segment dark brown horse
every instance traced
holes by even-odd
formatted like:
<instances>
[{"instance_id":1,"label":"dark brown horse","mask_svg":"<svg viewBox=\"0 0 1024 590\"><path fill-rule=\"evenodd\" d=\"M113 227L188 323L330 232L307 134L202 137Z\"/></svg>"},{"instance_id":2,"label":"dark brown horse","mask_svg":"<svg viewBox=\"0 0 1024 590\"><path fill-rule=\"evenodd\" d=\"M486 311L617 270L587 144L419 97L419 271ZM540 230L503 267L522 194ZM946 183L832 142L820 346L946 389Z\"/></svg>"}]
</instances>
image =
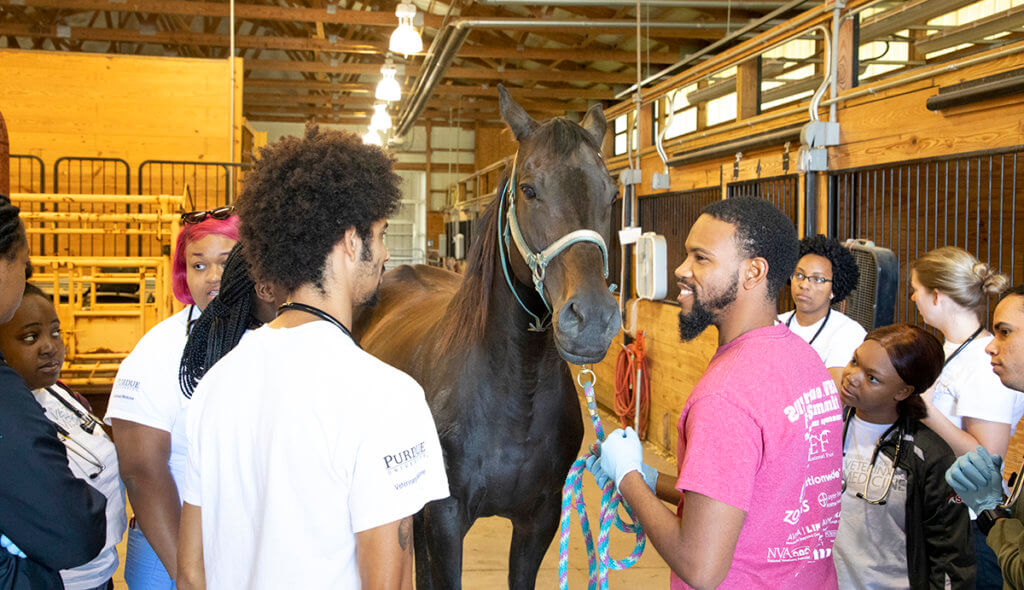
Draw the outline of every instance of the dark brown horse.
<instances>
[{"instance_id":1,"label":"dark brown horse","mask_svg":"<svg viewBox=\"0 0 1024 590\"><path fill-rule=\"evenodd\" d=\"M416 519L417 588L460 588L463 538L477 517L500 515L513 522L509 567L509 587L533 588L540 563L558 527L561 486L581 444L583 429L578 400L566 361L578 364L599 362L622 321L607 285L605 248L616 187L599 154L606 123L600 106L591 107L581 126L560 117L539 125L499 86L501 113L520 144L514 167L503 176L502 190L481 218L464 278L439 268L402 266L385 275L376 309L356 322L363 346L378 357L410 374L423 386L440 434L452 497L428 504Z\"/></svg>"}]
</instances>

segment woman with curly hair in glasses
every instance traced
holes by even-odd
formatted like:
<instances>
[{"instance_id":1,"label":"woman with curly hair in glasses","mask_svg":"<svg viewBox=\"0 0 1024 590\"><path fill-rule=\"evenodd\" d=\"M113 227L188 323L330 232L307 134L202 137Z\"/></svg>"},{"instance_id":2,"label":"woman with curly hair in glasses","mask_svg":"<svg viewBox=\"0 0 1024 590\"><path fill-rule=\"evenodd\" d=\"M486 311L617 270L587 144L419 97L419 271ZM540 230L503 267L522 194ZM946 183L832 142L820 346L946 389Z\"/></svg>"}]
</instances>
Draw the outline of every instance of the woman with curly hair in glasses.
<instances>
[{"instance_id":1,"label":"woman with curly hair in glasses","mask_svg":"<svg viewBox=\"0 0 1024 590\"><path fill-rule=\"evenodd\" d=\"M185 410L189 400L179 386L179 367L189 330L219 292L222 272L230 251L237 241L239 222L230 207L184 214L172 262L172 284L175 297L187 307L157 325L145 334L119 368L111 394L105 421L112 425L121 473L134 513L129 529L125 563L125 580L132 589L168 589L174 587L177 557L176 550L181 504L179 488L186 461L183 430Z\"/></svg>"},{"instance_id":2,"label":"woman with curly hair in glasses","mask_svg":"<svg viewBox=\"0 0 1024 590\"><path fill-rule=\"evenodd\" d=\"M836 241L823 235L818 235L801 239L799 259L791 279L791 291L796 310L779 315L779 320L811 345L819 355L837 383L844 368L863 339L866 332L857 322L832 307L842 302L856 286L859 276L859 270L851 252Z\"/></svg>"}]
</instances>

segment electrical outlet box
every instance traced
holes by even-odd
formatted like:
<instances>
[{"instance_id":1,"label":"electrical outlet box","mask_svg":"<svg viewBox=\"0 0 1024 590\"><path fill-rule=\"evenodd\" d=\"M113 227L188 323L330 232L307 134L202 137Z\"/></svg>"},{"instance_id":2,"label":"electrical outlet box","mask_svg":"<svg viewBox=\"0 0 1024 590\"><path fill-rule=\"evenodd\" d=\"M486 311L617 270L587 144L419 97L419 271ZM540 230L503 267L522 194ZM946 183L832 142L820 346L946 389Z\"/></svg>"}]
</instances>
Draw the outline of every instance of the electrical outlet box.
<instances>
[{"instance_id":1,"label":"electrical outlet box","mask_svg":"<svg viewBox=\"0 0 1024 590\"><path fill-rule=\"evenodd\" d=\"M639 298L651 300L663 299L667 292L667 249L665 237L652 232L646 232L641 235L637 243L635 261L636 293Z\"/></svg>"},{"instance_id":2,"label":"electrical outlet box","mask_svg":"<svg viewBox=\"0 0 1024 590\"><path fill-rule=\"evenodd\" d=\"M620 183L625 186L634 185L642 184L642 173L641 169L625 169L620 174Z\"/></svg>"},{"instance_id":3,"label":"electrical outlet box","mask_svg":"<svg viewBox=\"0 0 1024 590\"><path fill-rule=\"evenodd\" d=\"M838 145L840 140L840 128L838 123L819 121L813 121L805 124L801 131L801 142L804 146L813 147L821 147Z\"/></svg>"},{"instance_id":4,"label":"electrical outlet box","mask_svg":"<svg viewBox=\"0 0 1024 590\"><path fill-rule=\"evenodd\" d=\"M798 171L803 172L824 171L828 170L828 152L826 148L813 148L809 149L805 146L800 148L798 160Z\"/></svg>"},{"instance_id":5,"label":"electrical outlet box","mask_svg":"<svg viewBox=\"0 0 1024 590\"><path fill-rule=\"evenodd\" d=\"M652 188L656 190L662 190L670 188L670 179L669 174L665 173L654 173L652 176Z\"/></svg>"}]
</instances>

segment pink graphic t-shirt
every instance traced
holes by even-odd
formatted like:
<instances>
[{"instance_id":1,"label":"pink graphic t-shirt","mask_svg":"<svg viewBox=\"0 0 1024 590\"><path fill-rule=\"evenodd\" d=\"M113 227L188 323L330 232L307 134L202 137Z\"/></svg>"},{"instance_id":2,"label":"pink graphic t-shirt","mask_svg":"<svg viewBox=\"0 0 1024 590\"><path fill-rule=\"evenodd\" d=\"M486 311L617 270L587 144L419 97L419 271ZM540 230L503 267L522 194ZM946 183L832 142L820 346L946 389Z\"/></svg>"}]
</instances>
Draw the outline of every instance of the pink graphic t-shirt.
<instances>
[{"instance_id":1,"label":"pink graphic t-shirt","mask_svg":"<svg viewBox=\"0 0 1024 590\"><path fill-rule=\"evenodd\" d=\"M688 400L678 423L678 489L685 493L678 509L681 515L686 491L696 492L747 512L730 568L721 588L837 588L836 573L831 554L839 523L841 495L842 443L842 414L837 389L820 358L807 343L780 324L748 332L719 348ZM671 589L690 588L673 573Z\"/></svg>"}]
</instances>

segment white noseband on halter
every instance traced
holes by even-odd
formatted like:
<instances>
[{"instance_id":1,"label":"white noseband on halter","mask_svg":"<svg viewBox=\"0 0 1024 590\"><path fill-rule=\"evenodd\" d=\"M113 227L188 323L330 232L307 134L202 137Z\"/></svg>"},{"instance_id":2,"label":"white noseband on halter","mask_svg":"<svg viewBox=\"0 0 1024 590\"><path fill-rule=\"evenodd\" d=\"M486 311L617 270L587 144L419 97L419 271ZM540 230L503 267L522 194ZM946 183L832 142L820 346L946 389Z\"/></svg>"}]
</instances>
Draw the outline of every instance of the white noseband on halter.
<instances>
[{"instance_id":1,"label":"white noseband on halter","mask_svg":"<svg viewBox=\"0 0 1024 590\"><path fill-rule=\"evenodd\" d=\"M545 331L550 325L552 309L545 296L543 286L547 265L558 255L572 245L579 242L589 242L598 246L602 254L604 279L608 277L608 257L606 244L603 238L598 232L587 229L579 229L562 236L540 252L535 252L528 246L519 226L515 210L515 201L517 153L513 161L512 171L504 191L500 197L498 210L496 214L500 216L502 204L507 198L506 224L503 231L500 217L498 224L501 264L507 284L520 305L533 319L530 327L530 331ZM546 308L546 315L542 318L533 313L519 297L513 285L509 274L506 250L511 240L532 272L534 286Z\"/></svg>"}]
</instances>

